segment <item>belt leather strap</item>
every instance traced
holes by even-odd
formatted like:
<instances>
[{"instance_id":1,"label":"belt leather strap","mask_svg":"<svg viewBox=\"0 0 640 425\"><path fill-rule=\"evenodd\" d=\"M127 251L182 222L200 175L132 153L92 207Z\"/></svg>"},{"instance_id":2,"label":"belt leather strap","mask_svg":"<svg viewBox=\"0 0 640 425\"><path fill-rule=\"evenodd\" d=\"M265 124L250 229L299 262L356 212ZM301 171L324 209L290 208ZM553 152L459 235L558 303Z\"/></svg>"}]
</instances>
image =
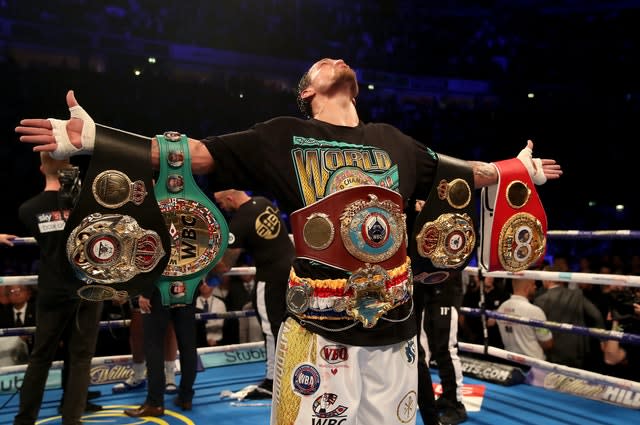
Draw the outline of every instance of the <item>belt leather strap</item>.
<instances>
[{"instance_id":1,"label":"belt leather strap","mask_svg":"<svg viewBox=\"0 0 640 425\"><path fill-rule=\"evenodd\" d=\"M158 142L160 155L160 169L158 179L154 188L156 197L167 228L171 237L170 259L157 285L161 293L163 304L168 306L190 304L201 280L220 259L228 245L228 228L225 218L208 196L200 189L191 172L191 160L187 135L174 132L167 132L156 136Z\"/></svg>"},{"instance_id":2,"label":"belt leather strap","mask_svg":"<svg viewBox=\"0 0 640 425\"><path fill-rule=\"evenodd\" d=\"M82 297L82 291L107 294L105 299L117 293L121 296L136 296L157 282L169 259L170 237L152 190L153 184L149 139L104 126L96 125L95 148L84 179L81 192L65 226L65 236L68 259L81 279L103 288L81 288L79 292ZM83 298L99 301L88 296Z\"/></svg>"},{"instance_id":3,"label":"belt leather strap","mask_svg":"<svg viewBox=\"0 0 640 425\"><path fill-rule=\"evenodd\" d=\"M448 273L441 270L452 271L460 270L467 266L475 251L477 242L476 231L477 218L473 174L472 168L466 161L439 154L434 183L422 209L415 220L412 236L409 241L409 249L415 280L425 283L438 283L448 278ZM437 282L433 280L433 276L438 276Z\"/></svg>"},{"instance_id":4,"label":"belt leather strap","mask_svg":"<svg viewBox=\"0 0 640 425\"><path fill-rule=\"evenodd\" d=\"M403 202L400 194L387 188L371 185L364 185L349 188L333 193L318 201L293 213L290 218L297 257L316 261L351 272L363 267L366 263L378 265L385 269L392 269L404 263L407 257L406 242L406 223L405 216L402 212Z\"/></svg>"},{"instance_id":5,"label":"belt leather strap","mask_svg":"<svg viewBox=\"0 0 640 425\"><path fill-rule=\"evenodd\" d=\"M543 258L546 248L547 219L542 203L526 168L518 158L495 162L499 176L498 185L482 188L482 220L483 240L480 246L479 260L482 267L489 271L503 270L513 272L522 271L538 263Z\"/></svg>"}]
</instances>

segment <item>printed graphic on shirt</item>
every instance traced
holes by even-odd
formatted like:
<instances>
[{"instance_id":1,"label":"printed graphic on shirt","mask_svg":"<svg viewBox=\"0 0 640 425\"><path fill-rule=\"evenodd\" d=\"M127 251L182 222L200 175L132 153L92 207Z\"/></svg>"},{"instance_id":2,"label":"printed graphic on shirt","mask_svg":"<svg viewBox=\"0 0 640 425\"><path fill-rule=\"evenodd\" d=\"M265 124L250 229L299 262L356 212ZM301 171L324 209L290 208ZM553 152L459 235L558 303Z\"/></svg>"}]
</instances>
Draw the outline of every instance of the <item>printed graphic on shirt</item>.
<instances>
[{"instance_id":1,"label":"printed graphic on shirt","mask_svg":"<svg viewBox=\"0 0 640 425\"><path fill-rule=\"evenodd\" d=\"M390 156L385 150L369 146L352 144L336 141L317 140L312 138L294 137L293 141L292 158L298 181L299 187L306 206L334 192L350 187L362 185L378 185L397 191L399 186L399 177L397 165L392 163Z\"/></svg>"},{"instance_id":2,"label":"printed graphic on shirt","mask_svg":"<svg viewBox=\"0 0 640 425\"><path fill-rule=\"evenodd\" d=\"M68 219L70 212L69 210L55 210L48 212L44 213L40 213L36 215L36 220L38 228L41 233L48 233L53 232L60 231L64 230L66 220Z\"/></svg>"},{"instance_id":3,"label":"printed graphic on shirt","mask_svg":"<svg viewBox=\"0 0 640 425\"><path fill-rule=\"evenodd\" d=\"M255 221L255 225L256 235L264 239L269 240L276 238L280 232L280 222L277 210L269 206L260 214L259 214Z\"/></svg>"}]
</instances>

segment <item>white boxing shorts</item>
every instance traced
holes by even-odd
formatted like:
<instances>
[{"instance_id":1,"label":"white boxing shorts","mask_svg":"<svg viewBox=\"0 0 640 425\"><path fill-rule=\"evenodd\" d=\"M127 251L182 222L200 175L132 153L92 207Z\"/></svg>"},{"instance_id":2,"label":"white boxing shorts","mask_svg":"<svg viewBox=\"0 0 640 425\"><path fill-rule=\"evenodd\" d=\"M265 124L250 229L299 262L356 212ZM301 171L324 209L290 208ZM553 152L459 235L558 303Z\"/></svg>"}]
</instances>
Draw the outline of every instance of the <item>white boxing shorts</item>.
<instances>
[{"instance_id":1,"label":"white boxing shorts","mask_svg":"<svg viewBox=\"0 0 640 425\"><path fill-rule=\"evenodd\" d=\"M417 355L416 336L410 340L386 346L358 346L336 343L311 332L289 317L281 327L277 345L271 425L328 425L415 424L417 409Z\"/></svg>"}]
</instances>

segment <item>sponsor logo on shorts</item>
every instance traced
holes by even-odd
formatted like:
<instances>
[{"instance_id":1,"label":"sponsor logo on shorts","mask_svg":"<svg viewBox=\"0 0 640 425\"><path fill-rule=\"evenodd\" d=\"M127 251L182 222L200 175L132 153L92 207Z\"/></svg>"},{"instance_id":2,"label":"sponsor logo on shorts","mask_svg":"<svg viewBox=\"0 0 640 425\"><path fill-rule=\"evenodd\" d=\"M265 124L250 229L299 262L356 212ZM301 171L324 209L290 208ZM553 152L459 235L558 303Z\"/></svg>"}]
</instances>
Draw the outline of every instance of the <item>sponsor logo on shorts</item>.
<instances>
[{"instance_id":1,"label":"sponsor logo on shorts","mask_svg":"<svg viewBox=\"0 0 640 425\"><path fill-rule=\"evenodd\" d=\"M405 347L405 353L407 360L408 364L412 364L415 362L416 358L416 347L414 339L407 341L407 343Z\"/></svg>"},{"instance_id":2,"label":"sponsor logo on shorts","mask_svg":"<svg viewBox=\"0 0 640 425\"><path fill-rule=\"evenodd\" d=\"M331 393L324 393L316 398L313 403L312 408L315 416L312 420L312 425L338 425L346 422L346 417L345 412L349 408L341 404L336 405L338 399L338 395Z\"/></svg>"},{"instance_id":3,"label":"sponsor logo on shorts","mask_svg":"<svg viewBox=\"0 0 640 425\"><path fill-rule=\"evenodd\" d=\"M336 364L348 361L348 349L343 345L326 345L321 348L320 353L321 358L329 364Z\"/></svg>"},{"instance_id":4,"label":"sponsor logo on shorts","mask_svg":"<svg viewBox=\"0 0 640 425\"><path fill-rule=\"evenodd\" d=\"M397 416L398 420L402 423L407 423L412 422L416 414L417 406L417 395L415 391L409 391L401 400L397 407Z\"/></svg>"},{"instance_id":5,"label":"sponsor logo on shorts","mask_svg":"<svg viewBox=\"0 0 640 425\"><path fill-rule=\"evenodd\" d=\"M320 385L320 375L317 369L313 365L304 363L295 368L292 378L292 385L295 392L304 395L310 395L315 393L318 389Z\"/></svg>"}]
</instances>

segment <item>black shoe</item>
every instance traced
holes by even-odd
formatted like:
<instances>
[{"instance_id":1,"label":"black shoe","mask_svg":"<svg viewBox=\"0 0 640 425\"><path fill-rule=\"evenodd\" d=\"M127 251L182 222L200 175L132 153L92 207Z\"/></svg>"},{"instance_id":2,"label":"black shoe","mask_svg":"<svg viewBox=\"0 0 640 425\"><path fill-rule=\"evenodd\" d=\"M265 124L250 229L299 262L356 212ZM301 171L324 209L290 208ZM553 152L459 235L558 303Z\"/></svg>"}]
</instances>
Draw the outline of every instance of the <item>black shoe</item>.
<instances>
[{"instance_id":1,"label":"black shoe","mask_svg":"<svg viewBox=\"0 0 640 425\"><path fill-rule=\"evenodd\" d=\"M103 410L103 407L100 405L95 404L88 401L87 402L85 406L85 412L94 412Z\"/></svg>"},{"instance_id":2,"label":"black shoe","mask_svg":"<svg viewBox=\"0 0 640 425\"><path fill-rule=\"evenodd\" d=\"M164 408L161 406L153 406L146 404L144 404L139 407L135 409L124 410L124 414L130 417L159 417L164 415Z\"/></svg>"},{"instance_id":3,"label":"black shoe","mask_svg":"<svg viewBox=\"0 0 640 425\"><path fill-rule=\"evenodd\" d=\"M182 410L184 411L188 411L192 410L192 402L190 399L189 401L183 400L178 396L174 398L173 403Z\"/></svg>"},{"instance_id":4,"label":"black shoe","mask_svg":"<svg viewBox=\"0 0 640 425\"><path fill-rule=\"evenodd\" d=\"M101 392L99 391L88 391L87 396L87 400L91 400L97 398L101 396Z\"/></svg>"},{"instance_id":5,"label":"black shoe","mask_svg":"<svg viewBox=\"0 0 640 425\"><path fill-rule=\"evenodd\" d=\"M94 412L103 410L103 406L95 404L88 401L87 402L85 406L84 412ZM58 413L62 415L62 405L61 403L58 407Z\"/></svg>"},{"instance_id":6,"label":"black shoe","mask_svg":"<svg viewBox=\"0 0 640 425\"><path fill-rule=\"evenodd\" d=\"M441 423L447 425L455 425L464 422L468 419L468 415L465 406L461 403L457 403L456 406L452 407L447 406L443 408L440 418Z\"/></svg>"},{"instance_id":7,"label":"black shoe","mask_svg":"<svg viewBox=\"0 0 640 425\"><path fill-rule=\"evenodd\" d=\"M273 383L273 379L266 379L255 388L255 389L248 393L244 398L252 400L265 399L272 399Z\"/></svg>"}]
</instances>

